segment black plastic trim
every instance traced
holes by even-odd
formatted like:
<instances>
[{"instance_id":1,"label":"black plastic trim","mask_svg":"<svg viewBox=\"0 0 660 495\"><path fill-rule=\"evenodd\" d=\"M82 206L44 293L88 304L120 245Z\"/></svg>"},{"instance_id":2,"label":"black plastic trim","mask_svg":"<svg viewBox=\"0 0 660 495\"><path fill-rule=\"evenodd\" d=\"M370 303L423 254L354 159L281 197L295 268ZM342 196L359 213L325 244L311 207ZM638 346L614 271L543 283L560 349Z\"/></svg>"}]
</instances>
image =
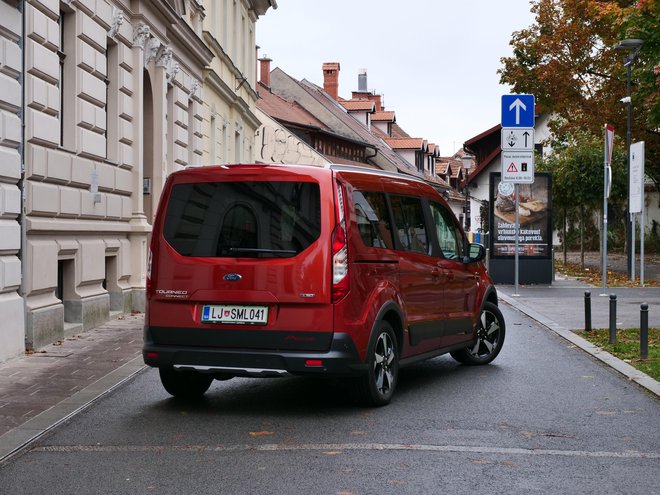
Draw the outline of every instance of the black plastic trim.
<instances>
[{"instance_id":1,"label":"black plastic trim","mask_svg":"<svg viewBox=\"0 0 660 495\"><path fill-rule=\"evenodd\" d=\"M191 366L227 368L239 370L243 369L282 370L295 375L356 376L364 372L366 366L361 362L356 348L350 336L345 333L333 333L328 351L303 351L272 349L236 348L225 348L204 346L155 344L152 337L152 327L145 326L144 335L143 357L145 364L154 367ZM306 366L306 360L321 360L322 366ZM237 371L236 375L243 374Z\"/></svg>"}]
</instances>

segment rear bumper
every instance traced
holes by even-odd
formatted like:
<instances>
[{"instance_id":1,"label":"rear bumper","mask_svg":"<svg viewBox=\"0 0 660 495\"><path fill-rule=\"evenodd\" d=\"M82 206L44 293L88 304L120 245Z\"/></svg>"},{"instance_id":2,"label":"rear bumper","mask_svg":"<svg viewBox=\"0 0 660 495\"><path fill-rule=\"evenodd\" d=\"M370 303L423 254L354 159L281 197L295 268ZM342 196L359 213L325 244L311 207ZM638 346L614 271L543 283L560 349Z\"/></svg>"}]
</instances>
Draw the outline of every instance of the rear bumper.
<instances>
[{"instance_id":1,"label":"rear bumper","mask_svg":"<svg viewBox=\"0 0 660 495\"><path fill-rule=\"evenodd\" d=\"M342 376L357 376L367 367L360 361L358 353L350 336L345 333L334 333L328 351L289 350L220 348L207 346L189 346L155 343L151 337L151 329L145 326L144 335L143 357L145 364L154 367L173 367L177 369L191 369L224 377L233 376L279 376L288 374L299 375Z\"/></svg>"}]
</instances>

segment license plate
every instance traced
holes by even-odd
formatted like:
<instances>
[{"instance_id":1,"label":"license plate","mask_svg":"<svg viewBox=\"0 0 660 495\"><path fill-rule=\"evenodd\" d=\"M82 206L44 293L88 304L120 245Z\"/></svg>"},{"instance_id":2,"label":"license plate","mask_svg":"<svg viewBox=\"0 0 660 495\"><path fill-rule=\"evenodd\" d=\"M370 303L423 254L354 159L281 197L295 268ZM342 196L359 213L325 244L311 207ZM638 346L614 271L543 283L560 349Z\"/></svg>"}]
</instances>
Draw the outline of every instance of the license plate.
<instances>
[{"instance_id":1,"label":"license plate","mask_svg":"<svg viewBox=\"0 0 660 495\"><path fill-rule=\"evenodd\" d=\"M268 318L268 306L251 306L229 305L204 305L203 308L201 321L204 323L220 323L241 324L266 325Z\"/></svg>"}]
</instances>

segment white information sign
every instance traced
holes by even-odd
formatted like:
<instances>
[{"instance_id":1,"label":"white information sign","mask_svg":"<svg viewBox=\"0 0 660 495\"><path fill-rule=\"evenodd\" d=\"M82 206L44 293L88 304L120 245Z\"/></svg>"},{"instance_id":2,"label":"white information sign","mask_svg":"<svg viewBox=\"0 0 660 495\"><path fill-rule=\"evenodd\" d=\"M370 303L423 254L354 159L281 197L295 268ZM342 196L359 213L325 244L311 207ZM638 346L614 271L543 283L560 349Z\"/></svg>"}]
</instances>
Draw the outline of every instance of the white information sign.
<instances>
[{"instance_id":1,"label":"white information sign","mask_svg":"<svg viewBox=\"0 0 660 495\"><path fill-rule=\"evenodd\" d=\"M641 142L633 143L630 148L630 180L629 184L630 196L630 204L629 209L630 213L638 213L642 212L643 194L644 159L644 141Z\"/></svg>"},{"instance_id":2,"label":"white information sign","mask_svg":"<svg viewBox=\"0 0 660 495\"><path fill-rule=\"evenodd\" d=\"M523 183L530 184L534 182L534 151L502 151L501 155L502 167L502 182Z\"/></svg>"},{"instance_id":3,"label":"white information sign","mask_svg":"<svg viewBox=\"0 0 660 495\"><path fill-rule=\"evenodd\" d=\"M534 151L534 128L505 128L503 127L501 131L501 147L502 151L513 150L523 150Z\"/></svg>"}]
</instances>

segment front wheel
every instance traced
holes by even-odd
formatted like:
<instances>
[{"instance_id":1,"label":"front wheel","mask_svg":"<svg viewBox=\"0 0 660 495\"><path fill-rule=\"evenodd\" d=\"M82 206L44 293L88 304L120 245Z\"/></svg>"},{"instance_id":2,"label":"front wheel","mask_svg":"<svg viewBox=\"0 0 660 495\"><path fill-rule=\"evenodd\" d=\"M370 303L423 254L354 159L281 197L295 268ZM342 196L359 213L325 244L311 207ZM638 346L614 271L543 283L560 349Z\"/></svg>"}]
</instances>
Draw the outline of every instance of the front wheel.
<instances>
[{"instance_id":1,"label":"front wheel","mask_svg":"<svg viewBox=\"0 0 660 495\"><path fill-rule=\"evenodd\" d=\"M474 343L463 349L451 352L451 356L461 363L469 365L480 365L487 364L494 360L500 352L504 342L505 334L505 323L501 312L495 303L485 302L478 321L477 328L477 337Z\"/></svg>"},{"instance_id":2,"label":"front wheel","mask_svg":"<svg viewBox=\"0 0 660 495\"><path fill-rule=\"evenodd\" d=\"M381 320L377 325L376 330L369 345L367 356L368 371L365 375L356 379L355 384L356 397L359 401L371 406L382 406L388 404L392 397L398 381L399 361L397 340L390 324Z\"/></svg>"},{"instance_id":3,"label":"front wheel","mask_svg":"<svg viewBox=\"0 0 660 495\"><path fill-rule=\"evenodd\" d=\"M203 374L193 370L184 370L178 371L171 368L159 368L160 379L165 390L173 396L177 398L192 400L201 398L210 386L214 378L211 374Z\"/></svg>"}]
</instances>

